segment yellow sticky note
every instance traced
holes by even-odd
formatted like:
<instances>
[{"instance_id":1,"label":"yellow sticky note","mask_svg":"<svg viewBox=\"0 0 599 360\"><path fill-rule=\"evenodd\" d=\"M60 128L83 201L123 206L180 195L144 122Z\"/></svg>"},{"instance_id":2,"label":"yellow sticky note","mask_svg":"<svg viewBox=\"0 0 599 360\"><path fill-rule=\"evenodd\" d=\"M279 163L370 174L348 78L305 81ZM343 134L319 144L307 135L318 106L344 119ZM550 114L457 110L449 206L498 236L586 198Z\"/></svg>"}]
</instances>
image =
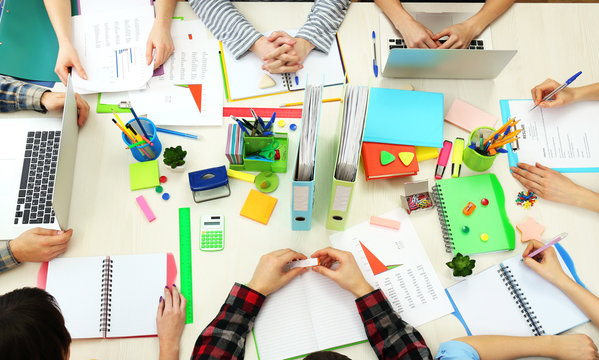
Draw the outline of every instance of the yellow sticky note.
<instances>
[{"instance_id":1,"label":"yellow sticky note","mask_svg":"<svg viewBox=\"0 0 599 360\"><path fill-rule=\"evenodd\" d=\"M130 185L132 191L137 190L155 187L160 185L159 176L159 169L157 160L151 160L153 161L138 162L130 164Z\"/></svg>"},{"instance_id":2,"label":"yellow sticky note","mask_svg":"<svg viewBox=\"0 0 599 360\"><path fill-rule=\"evenodd\" d=\"M277 202L277 199L256 190L252 189L249 194L241 210L240 215L256 221L266 225L268 222Z\"/></svg>"}]
</instances>

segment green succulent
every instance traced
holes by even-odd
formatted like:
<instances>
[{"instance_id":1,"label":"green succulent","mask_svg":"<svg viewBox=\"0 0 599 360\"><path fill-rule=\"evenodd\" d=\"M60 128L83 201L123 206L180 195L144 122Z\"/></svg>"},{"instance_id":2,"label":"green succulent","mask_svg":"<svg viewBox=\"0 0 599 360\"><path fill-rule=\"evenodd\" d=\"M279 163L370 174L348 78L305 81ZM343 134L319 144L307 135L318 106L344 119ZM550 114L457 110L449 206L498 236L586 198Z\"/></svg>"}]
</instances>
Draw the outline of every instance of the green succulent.
<instances>
[{"instance_id":1,"label":"green succulent","mask_svg":"<svg viewBox=\"0 0 599 360\"><path fill-rule=\"evenodd\" d=\"M464 277L472 274L475 266L475 260L471 260L469 256L464 256L460 253L457 253L451 261L446 263L447 266L453 270L453 276L457 276Z\"/></svg>"},{"instance_id":2,"label":"green succulent","mask_svg":"<svg viewBox=\"0 0 599 360\"><path fill-rule=\"evenodd\" d=\"M185 165L184 159L188 151L183 151L181 146L176 147L170 147L165 149L164 154L164 163L174 169L179 166Z\"/></svg>"}]
</instances>

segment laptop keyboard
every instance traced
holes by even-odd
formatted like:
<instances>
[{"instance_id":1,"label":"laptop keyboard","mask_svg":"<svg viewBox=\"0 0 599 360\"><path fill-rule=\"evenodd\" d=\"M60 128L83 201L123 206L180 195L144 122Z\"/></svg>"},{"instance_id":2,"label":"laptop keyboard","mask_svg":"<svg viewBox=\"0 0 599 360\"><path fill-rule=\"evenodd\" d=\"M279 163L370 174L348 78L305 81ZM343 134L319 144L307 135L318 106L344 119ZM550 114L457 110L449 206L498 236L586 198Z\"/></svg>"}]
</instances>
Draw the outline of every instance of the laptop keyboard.
<instances>
[{"instance_id":1,"label":"laptop keyboard","mask_svg":"<svg viewBox=\"0 0 599 360\"><path fill-rule=\"evenodd\" d=\"M55 215L51 205L60 143L60 131L30 131L27 136L23 166L15 215L14 224L50 224L54 222Z\"/></svg>"},{"instance_id":2,"label":"laptop keyboard","mask_svg":"<svg viewBox=\"0 0 599 360\"><path fill-rule=\"evenodd\" d=\"M396 39L389 39L389 50L399 48L407 48L406 44L402 38L398 38ZM468 49L484 50L484 44L483 40L472 40ZM443 43L447 40L438 40L442 43Z\"/></svg>"}]
</instances>

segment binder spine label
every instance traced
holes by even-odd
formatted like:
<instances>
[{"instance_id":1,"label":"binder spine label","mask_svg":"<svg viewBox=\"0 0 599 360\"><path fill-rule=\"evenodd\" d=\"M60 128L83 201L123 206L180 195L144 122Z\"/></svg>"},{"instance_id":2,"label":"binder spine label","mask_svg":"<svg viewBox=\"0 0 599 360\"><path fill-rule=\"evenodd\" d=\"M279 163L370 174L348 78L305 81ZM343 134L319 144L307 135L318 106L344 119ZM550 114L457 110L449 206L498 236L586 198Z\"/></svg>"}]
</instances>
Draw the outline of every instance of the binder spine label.
<instances>
[{"instance_id":1,"label":"binder spine label","mask_svg":"<svg viewBox=\"0 0 599 360\"><path fill-rule=\"evenodd\" d=\"M103 335L103 337L106 337L106 334L110 332L111 310L112 279L113 265L113 261L108 257L103 260L102 271L102 291L101 300L100 323L100 331Z\"/></svg>"},{"instance_id":2,"label":"binder spine label","mask_svg":"<svg viewBox=\"0 0 599 360\"><path fill-rule=\"evenodd\" d=\"M332 208L332 210L337 211L346 212L348 208L349 203L352 190L352 188L345 186L339 185L335 187L335 193Z\"/></svg>"},{"instance_id":3,"label":"binder spine label","mask_svg":"<svg viewBox=\"0 0 599 360\"><path fill-rule=\"evenodd\" d=\"M531 307L526 297L516 279L512 275L512 273L508 266L506 266L501 263L500 262L498 272L513 298L516 302L525 320L530 328L534 336L540 336L545 334L545 332L537 317Z\"/></svg>"},{"instance_id":4,"label":"binder spine label","mask_svg":"<svg viewBox=\"0 0 599 360\"><path fill-rule=\"evenodd\" d=\"M293 211L309 211L309 194L310 188L307 186L294 186L293 191Z\"/></svg>"},{"instance_id":5,"label":"binder spine label","mask_svg":"<svg viewBox=\"0 0 599 360\"><path fill-rule=\"evenodd\" d=\"M445 245L446 252L451 253L455 248L452 235L451 226L447 218L447 214L445 208L445 202L443 196L441 187L438 185L434 185L432 188L432 196L435 203L438 214L439 220L441 227L443 238Z\"/></svg>"},{"instance_id":6,"label":"binder spine label","mask_svg":"<svg viewBox=\"0 0 599 360\"><path fill-rule=\"evenodd\" d=\"M292 90L293 86L292 77L290 73L284 73L280 75L282 75L283 85L287 87L288 90Z\"/></svg>"}]
</instances>

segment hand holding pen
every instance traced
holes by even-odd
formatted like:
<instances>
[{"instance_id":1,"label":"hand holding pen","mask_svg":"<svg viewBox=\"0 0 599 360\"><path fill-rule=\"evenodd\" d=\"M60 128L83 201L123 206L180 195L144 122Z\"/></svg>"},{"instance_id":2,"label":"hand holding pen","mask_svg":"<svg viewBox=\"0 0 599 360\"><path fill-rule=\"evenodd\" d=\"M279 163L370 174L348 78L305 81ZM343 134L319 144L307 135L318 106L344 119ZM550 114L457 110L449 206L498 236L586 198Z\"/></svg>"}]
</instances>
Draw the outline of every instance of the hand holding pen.
<instances>
[{"instance_id":1,"label":"hand holding pen","mask_svg":"<svg viewBox=\"0 0 599 360\"><path fill-rule=\"evenodd\" d=\"M556 251L553 247L548 247L540 253L533 257L528 256L535 251L542 249L546 245L537 240L531 240L522 255L525 264L546 280L554 284L556 284L568 277L564 272L558 259Z\"/></svg>"},{"instance_id":2,"label":"hand holding pen","mask_svg":"<svg viewBox=\"0 0 599 360\"><path fill-rule=\"evenodd\" d=\"M573 89L566 89L582 72L580 71L571 77L562 85L551 79L549 79L533 88L531 92L535 106L530 110L532 111L538 106L548 108L564 105L574 101L574 93ZM555 96L555 100L549 102L548 100Z\"/></svg>"}]
</instances>

